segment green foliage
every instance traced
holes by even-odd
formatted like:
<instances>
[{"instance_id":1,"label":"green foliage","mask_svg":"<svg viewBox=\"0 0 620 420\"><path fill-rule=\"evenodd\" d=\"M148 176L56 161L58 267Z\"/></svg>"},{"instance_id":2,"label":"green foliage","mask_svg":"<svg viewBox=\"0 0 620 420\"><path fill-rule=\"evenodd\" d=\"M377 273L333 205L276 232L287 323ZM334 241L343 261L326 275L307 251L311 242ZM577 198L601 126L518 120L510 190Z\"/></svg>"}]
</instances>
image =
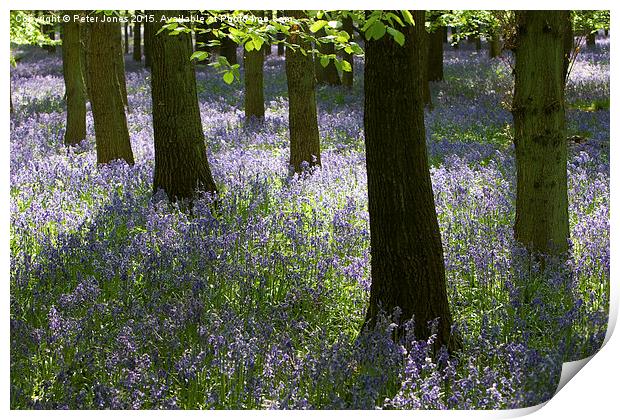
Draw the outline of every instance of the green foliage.
<instances>
[{"instance_id":1,"label":"green foliage","mask_svg":"<svg viewBox=\"0 0 620 420\"><path fill-rule=\"evenodd\" d=\"M602 29L609 29L610 23L610 15L609 10L579 10L572 13L574 29L577 34L587 35L587 34L595 32Z\"/></svg>"},{"instance_id":2,"label":"green foliage","mask_svg":"<svg viewBox=\"0 0 620 420\"><path fill-rule=\"evenodd\" d=\"M60 41L50 39L42 30L42 26L46 21L41 17L36 15L34 11L12 10L10 13L10 41L11 45L35 45L39 46L50 45L58 45ZM16 64L15 57L11 54L10 58L11 66Z\"/></svg>"}]
</instances>

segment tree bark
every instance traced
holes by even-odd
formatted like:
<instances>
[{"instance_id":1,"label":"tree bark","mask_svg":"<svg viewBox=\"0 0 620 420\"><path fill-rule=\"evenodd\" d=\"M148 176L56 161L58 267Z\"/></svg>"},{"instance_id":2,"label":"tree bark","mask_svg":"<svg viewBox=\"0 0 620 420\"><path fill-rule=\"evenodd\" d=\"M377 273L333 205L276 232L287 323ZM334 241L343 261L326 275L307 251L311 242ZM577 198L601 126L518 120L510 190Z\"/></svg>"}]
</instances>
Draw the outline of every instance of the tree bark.
<instances>
[{"instance_id":1,"label":"tree bark","mask_svg":"<svg viewBox=\"0 0 620 420\"><path fill-rule=\"evenodd\" d=\"M317 54L314 59L315 65L316 80L318 84L324 84L336 86L341 84L340 76L333 60L330 60L327 66L324 68L320 62L320 56ZM327 55L335 53L335 48L333 43L318 43L317 48L321 54ZM325 32L323 28L315 35L319 37L325 36Z\"/></svg>"},{"instance_id":2,"label":"tree bark","mask_svg":"<svg viewBox=\"0 0 620 420\"><path fill-rule=\"evenodd\" d=\"M315 93L315 76L313 70L313 62L311 54L303 54L298 50L302 48L308 50L308 44L299 36L299 32L305 29L297 25L293 25L289 38L289 42L301 47L294 49L286 48L285 64L287 80L289 103L290 160L290 167L297 173L301 173L305 168L304 161L309 166L320 165L321 161L320 154L320 145ZM298 19L304 16L304 12L296 10L289 13L291 17Z\"/></svg>"},{"instance_id":3,"label":"tree bark","mask_svg":"<svg viewBox=\"0 0 620 420\"><path fill-rule=\"evenodd\" d=\"M97 160L98 164L104 164L116 159L123 159L129 164L133 164L134 160L129 137L118 69L118 52L122 46L114 44L120 39L116 34L119 30L119 23L96 22L85 25L86 43L86 77L93 116L96 140Z\"/></svg>"},{"instance_id":4,"label":"tree bark","mask_svg":"<svg viewBox=\"0 0 620 420\"><path fill-rule=\"evenodd\" d=\"M43 31L52 41L56 40L56 30L55 25L44 25L43 27ZM55 54L56 50L56 46L54 45L46 45L45 48L49 54Z\"/></svg>"},{"instance_id":5,"label":"tree bark","mask_svg":"<svg viewBox=\"0 0 620 420\"><path fill-rule=\"evenodd\" d=\"M429 34L428 64L428 81L439 81L443 80L443 44L444 36L442 27L439 27Z\"/></svg>"},{"instance_id":6,"label":"tree bark","mask_svg":"<svg viewBox=\"0 0 620 420\"><path fill-rule=\"evenodd\" d=\"M143 26L144 26L144 64L146 68L151 68L152 56L152 47L153 31L153 27L152 22L145 22Z\"/></svg>"},{"instance_id":7,"label":"tree bark","mask_svg":"<svg viewBox=\"0 0 620 420\"><path fill-rule=\"evenodd\" d=\"M515 131L514 139L517 169L517 184L515 238L531 251L553 254L567 251L569 234L567 184L567 150L565 120L563 70L565 22L562 11L518 11L517 16L517 40L515 56L515 85L512 111Z\"/></svg>"},{"instance_id":8,"label":"tree bark","mask_svg":"<svg viewBox=\"0 0 620 420\"><path fill-rule=\"evenodd\" d=\"M124 23L124 54L129 54L129 32L128 27L129 29L129 25L128 21Z\"/></svg>"},{"instance_id":9,"label":"tree bark","mask_svg":"<svg viewBox=\"0 0 620 420\"><path fill-rule=\"evenodd\" d=\"M192 42L189 34L183 33L173 36L164 31L157 33L163 24L160 20L162 15L171 15L171 11L151 11L155 17L153 25L151 82L152 90L154 146L155 146L155 167L153 188L154 192L163 189L171 201L193 201L198 191L217 192L209 166L197 95L194 65L189 59L192 53Z\"/></svg>"},{"instance_id":10,"label":"tree bark","mask_svg":"<svg viewBox=\"0 0 620 420\"><path fill-rule=\"evenodd\" d=\"M566 11L563 13L564 21L564 47L563 70L563 75L565 83L566 83L570 66L571 58L574 46L574 34L572 24L572 17L570 11Z\"/></svg>"},{"instance_id":11,"label":"tree bark","mask_svg":"<svg viewBox=\"0 0 620 420\"><path fill-rule=\"evenodd\" d=\"M133 61L140 62L142 58L141 43L141 22L137 20L134 23L133 38L134 36L133 42L134 40L133 47Z\"/></svg>"},{"instance_id":12,"label":"tree bark","mask_svg":"<svg viewBox=\"0 0 620 420\"><path fill-rule=\"evenodd\" d=\"M451 30L451 39L452 45L454 49L458 49L459 47L458 36L456 35L458 32L458 30L456 28L452 27Z\"/></svg>"},{"instance_id":13,"label":"tree bark","mask_svg":"<svg viewBox=\"0 0 620 420\"><path fill-rule=\"evenodd\" d=\"M226 37L221 40L220 50L220 54L226 58L229 64L233 65L238 63L237 58L237 45L234 41L227 37Z\"/></svg>"},{"instance_id":14,"label":"tree bark","mask_svg":"<svg viewBox=\"0 0 620 420\"><path fill-rule=\"evenodd\" d=\"M489 41L489 57L491 58L495 58L500 56L501 52L501 48L499 36L497 33L494 33L490 36Z\"/></svg>"},{"instance_id":15,"label":"tree bark","mask_svg":"<svg viewBox=\"0 0 620 420\"><path fill-rule=\"evenodd\" d=\"M425 137L422 68L424 50L419 38L421 31L413 29L421 22L422 11L414 14L415 27L408 26L401 29L405 35L405 45L401 48L389 35L377 40L366 41L366 55L364 75L364 125L371 241L371 278L370 304L366 316L367 323L373 325L381 309L389 314L398 306L401 310L400 323L413 317L416 339L427 339L431 334L430 322L438 320L436 346L447 345L449 349L455 349L458 345L451 335L452 320L448 305L442 247L430 176Z\"/></svg>"},{"instance_id":16,"label":"tree bark","mask_svg":"<svg viewBox=\"0 0 620 420\"><path fill-rule=\"evenodd\" d=\"M418 10L412 12L414 22L420 22L420 25L414 25L414 34L415 38L420 44L421 49L419 57L420 62L418 66L420 79L421 81L424 104L430 108L432 108L432 104L429 81L428 75L429 47L429 34L425 27L425 11L416 11Z\"/></svg>"},{"instance_id":17,"label":"tree bark","mask_svg":"<svg viewBox=\"0 0 620 420\"><path fill-rule=\"evenodd\" d=\"M125 70L125 65L123 52L122 47L122 38L121 27L119 23L116 23L117 28L114 32L114 36L113 45L115 49L116 53L115 57L117 61L115 65L116 70L118 73L118 78L119 82L124 106L128 106L127 92Z\"/></svg>"},{"instance_id":18,"label":"tree bark","mask_svg":"<svg viewBox=\"0 0 620 420\"><path fill-rule=\"evenodd\" d=\"M264 54L262 50L244 51L244 69L245 75L244 79L245 87L244 107L246 120L254 118L263 119L265 111L263 81L263 72Z\"/></svg>"},{"instance_id":19,"label":"tree bark","mask_svg":"<svg viewBox=\"0 0 620 420\"><path fill-rule=\"evenodd\" d=\"M67 109L66 129L64 137L64 141L65 145L74 145L80 143L86 136L86 97L84 77L84 69L83 56L80 37L80 23L72 21L63 24L62 56L63 62L63 74L65 86ZM72 16L78 12L75 11L67 12Z\"/></svg>"},{"instance_id":20,"label":"tree bark","mask_svg":"<svg viewBox=\"0 0 620 420\"><path fill-rule=\"evenodd\" d=\"M346 51L343 55L344 60L348 62L351 66L351 71L349 72L343 71L342 76L342 85L348 88L352 88L353 84L354 76L354 54L347 54ZM343 23L342 30L346 31L352 40L354 34L354 28L353 21L351 16L348 16L343 19Z\"/></svg>"}]
</instances>

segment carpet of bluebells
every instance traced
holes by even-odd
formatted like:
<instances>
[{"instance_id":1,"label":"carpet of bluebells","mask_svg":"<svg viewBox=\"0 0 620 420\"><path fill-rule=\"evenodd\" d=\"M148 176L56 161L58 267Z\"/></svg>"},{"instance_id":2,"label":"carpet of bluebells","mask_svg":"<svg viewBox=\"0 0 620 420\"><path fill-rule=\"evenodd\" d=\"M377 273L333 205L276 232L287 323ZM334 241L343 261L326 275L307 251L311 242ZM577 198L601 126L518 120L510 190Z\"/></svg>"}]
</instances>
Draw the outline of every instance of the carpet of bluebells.
<instances>
[{"instance_id":1,"label":"carpet of bluebells","mask_svg":"<svg viewBox=\"0 0 620 420\"><path fill-rule=\"evenodd\" d=\"M226 85L211 67L197 66L198 94L211 167L221 193L216 215L207 196L197 200L191 216L151 193L154 161L149 73L127 56L128 123L136 164L115 163L97 168L92 117L88 115L88 138L75 149L62 146L65 119L61 57L32 49L11 72L12 100L10 146L11 266L10 270L11 408L268 408L273 409L326 408L485 409L526 407L548 400L556 390L562 362L590 356L600 348L606 331L609 295L609 40L600 37L596 48L580 52L567 86L568 134L586 138L584 143L568 142L571 251L567 261L540 267L513 241L515 166L509 106L513 81L509 57L492 60L468 44L455 51L446 45L445 81L432 83L434 108L426 113L427 137L434 191L444 248L450 304L463 349L454 354L432 354L433 339L392 341L395 314L386 314L375 330L359 333L368 300L371 278L363 126L363 65L357 61L355 88L319 87L317 92L323 167L301 177L288 176L287 96L283 57L272 54L265 61L266 116L264 124L244 124L242 84Z\"/></svg>"}]
</instances>

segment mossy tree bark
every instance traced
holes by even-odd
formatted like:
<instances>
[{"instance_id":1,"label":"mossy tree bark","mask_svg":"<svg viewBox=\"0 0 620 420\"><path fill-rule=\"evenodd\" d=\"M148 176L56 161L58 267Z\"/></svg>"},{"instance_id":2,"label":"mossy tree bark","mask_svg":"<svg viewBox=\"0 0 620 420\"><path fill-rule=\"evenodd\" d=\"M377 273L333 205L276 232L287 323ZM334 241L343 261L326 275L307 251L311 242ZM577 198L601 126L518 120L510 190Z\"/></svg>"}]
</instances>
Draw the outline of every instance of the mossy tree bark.
<instances>
[{"instance_id":1,"label":"mossy tree bark","mask_svg":"<svg viewBox=\"0 0 620 420\"><path fill-rule=\"evenodd\" d=\"M65 86L67 109L66 129L64 137L64 141L65 145L75 145L82 141L86 136L86 91L84 77L84 67L80 33L80 23L72 21L63 24L62 56L63 62L63 74ZM72 16L78 12L71 11L69 12Z\"/></svg>"},{"instance_id":2,"label":"mossy tree bark","mask_svg":"<svg viewBox=\"0 0 620 420\"><path fill-rule=\"evenodd\" d=\"M354 76L354 68L353 70L354 62L354 54L347 54L346 51L343 55L344 60L348 62L351 66L351 71L349 72L343 71L342 76L342 85L348 88L352 88L353 84ZM354 34L354 28L353 21L351 16L348 16L343 19L343 23L342 30L346 31L352 40Z\"/></svg>"},{"instance_id":3,"label":"mossy tree bark","mask_svg":"<svg viewBox=\"0 0 620 420\"><path fill-rule=\"evenodd\" d=\"M291 168L297 173L301 173L304 169L304 161L310 166L320 165L321 159L315 91L315 77L313 69L313 60L311 54L304 55L297 49L286 48L285 64L287 80L289 103L290 162ZM293 25L289 38L290 43L308 50L308 44L299 35L300 31L305 30L299 25ZM305 14L301 11L290 11L290 16L297 19L302 18Z\"/></svg>"},{"instance_id":4,"label":"mossy tree bark","mask_svg":"<svg viewBox=\"0 0 620 420\"><path fill-rule=\"evenodd\" d=\"M118 52L122 46L114 44L120 39L116 34L119 30L119 23L109 23L98 22L85 25L86 44L86 78L93 116L96 140L97 162L103 164L118 159L122 159L133 165L134 160L130 142L118 68Z\"/></svg>"},{"instance_id":5,"label":"mossy tree bark","mask_svg":"<svg viewBox=\"0 0 620 420\"><path fill-rule=\"evenodd\" d=\"M141 45L142 41L141 36L141 23L139 20L135 20L133 27L133 52L132 56L134 61L139 62L142 60L142 54ZM136 13L140 13L137 10Z\"/></svg>"},{"instance_id":6,"label":"mossy tree bark","mask_svg":"<svg viewBox=\"0 0 620 420\"><path fill-rule=\"evenodd\" d=\"M569 233L567 185L567 152L564 95L564 19L562 11L518 11L517 16L517 38L515 56L515 85L512 111L515 131L514 139L517 169L517 184L515 238L530 250L547 254L561 253L567 250Z\"/></svg>"},{"instance_id":7,"label":"mossy tree bark","mask_svg":"<svg viewBox=\"0 0 620 420\"><path fill-rule=\"evenodd\" d=\"M450 350L458 346L451 334L452 319L448 305L442 246L434 201L427 154L425 135L423 90L420 65L424 51L414 27L408 26L401 29L405 35L405 44L402 48L389 35L377 40L366 41L366 52L364 76L364 125L371 241L371 278L370 304L366 316L367 323L373 325L381 309L390 314L397 306L402 310L400 322L414 318L415 335L419 339L427 339L432 333L429 323L438 319L436 346L447 345ZM415 27L422 26L417 24L420 12L414 13Z\"/></svg>"},{"instance_id":8,"label":"mossy tree bark","mask_svg":"<svg viewBox=\"0 0 620 420\"><path fill-rule=\"evenodd\" d=\"M194 65L189 59L192 53L192 43L190 35L185 32L171 37L166 30L156 34L163 25L160 21L162 15L173 15L172 11L151 11L155 17L153 25L151 82L153 110L153 123L155 154L155 167L153 188L155 192L162 188L171 201L185 201L194 199L198 191L203 191L213 193L217 191L209 166L197 95Z\"/></svg>"}]
</instances>

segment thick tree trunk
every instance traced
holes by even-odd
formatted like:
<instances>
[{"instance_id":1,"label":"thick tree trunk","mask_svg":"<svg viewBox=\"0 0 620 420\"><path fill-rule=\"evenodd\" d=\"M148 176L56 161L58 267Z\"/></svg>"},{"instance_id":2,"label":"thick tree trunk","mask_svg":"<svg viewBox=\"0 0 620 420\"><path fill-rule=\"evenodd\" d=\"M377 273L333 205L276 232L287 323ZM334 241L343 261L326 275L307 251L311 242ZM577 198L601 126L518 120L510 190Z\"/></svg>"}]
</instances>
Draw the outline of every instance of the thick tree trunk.
<instances>
[{"instance_id":1,"label":"thick tree trunk","mask_svg":"<svg viewBox=\"0 0 620 420\"><path fill-rule=\"evenodd\" d=\"M348 88L352 88L353 84L354 76L354 68L353 70L354 62L354 54L347 54L346 51L343 55L344 60L348 62L351 66L351 71L349 72L343 71L342 76L342 85ZM349 16L343 19L343 23L342 30L346 31L352 40L354 33L354 27L352 18L353 17Z\"/></svg>"},{"instance_id":2,"label":"thick tree trunk","mask_svg":"<svg viewBox=\"0 0 620 420\"><path fill-rule=\"evenodd\" d=\"M364 125L371 241L371 278L370 303L366 318L372 326L381 309L390 314L398 306L401 310L400 323L414 317L415 334L418 339L426 339L431 335L430 322L438 319L436 346L447 345L451 350L457 346L451 335L452 321L448 305L442 246L434 201L425 140L423 89L420 65L423 61L423 45L418 37L422 33L409 26L401 29L407 38L402 48L389 36L367 41L364 78ZM414 13L415 23L424 21L416 19L423 11Z\"/></svg>"},{"instance_id":3,"label":"thick tree trunk","mask_svg":"<svg viewBox=\"0 0 620 420\"><path fill-rule=\"evenodd\" d=\"M190 35L185 32L171 37L166 30L156 34L163 25L160 21L163 11L152 11L155 17L153 25L151 82L152 90L154 145L155 151L154 193L162 188L171 200L191 201L198 191L216 193L216 186L212 177L207 158L206 148L197 95L194 66L189 58L192 53L192 44ZM165 11L165 16L169 15L171 11Z\"/></svg>"},{"instance_id":4,"label":"thick tree trunk","mask_svg":"<svg viewBox=\"0 0 620 420\"><path fill-rule=\"evenodd\" d=\"M133 26L134 26L133 35L133 61L140 62L142 58L141 43L141 21L136 21Z\"/></svg>"},{"instance_id":5,"label":"thick tree trunk","mask_svg":"<svg viewBox=\"0 0 620 420\"><path fill-rule=\"evenodd\" d=\"M428 65L428 81L439 81L443 80L443 44L444 36L442 27L437 27L434 32L429 33Z\"/></svg>"},{"instance_id":6,"label":"thick tree trunk","mask_svg":"<svg viewBox=\"0 0 620 420\"><path fill-rule=\"evenodd\" d=\"M565 22L562 11L519 11L516 16L518 25L515 64L515 86L513 104L513 113L515 132L514 138L517 168L517 184L515 238L533 252L560 253L567 250L569 233L567 187L567 150L565 120L563 67Z\"/></svg>"},{"instance_id":7,"label":"thick tree trunk","mask_svg":"<svg viewBox=\"0 0 620 420\"><path fill-rule=\"evenodd\" d=\"M122 46L113 44L120 39L115 35L119 30L119 23L109 23L98 22L85 25L86 43L86 77L93 116L96 139L97 161L100 165L116 159L122 159L133 165L134 160L130 142L119 76L118 63L118 52Z\"/></svg>"},{"instance_id":8,"label":"thick tree trunk","mask_svg":"<svg viewBox=\"0 0 620 420\"><path fill-rule=\"evenodd\" d=\"M448 43L449 42L448 33L448 27L446 26L442 26L443 32L443 41L444 43Z\"/></svg>"},{"instance_id":9,"label":"thick tree trunk","mask_svg":"<svg viewBox=\"0 0 620 420\"><path fill-rule=\"evenodd\" d=\"M114 32L114 37L113 44L115 48L116 52L116 57L117 63L114 65L118 73L117 77L119 81L124 106L128 106L127 92L125 72L125 65L123 52L122 47L122 39L121 26L117 23L117 28Z\"/></svg>"},{"instance_id":10,"label":"thick tree trunk","mask_svg":"<svg viewBox=\"0 0 620 420\"><path fill-rule=\"evenodd\" d=\"M80 24L77 22L70 21L63 24L63 38L62 47L63 73L65 84L67 110L66 129L64 139L65 145L75 145L82 141L86 136L86 95L84 77L84 69L82 60L83 56L80 37ZM72 16L78 12L72 11L69 12Z\"/></svg>"},{"instance_id":11,"label":"thick tree trunk","mask_svg":"<svg viewBox=\"0 0 620 420\"><path fill-rule=\"evenodd\" d=\"M227 37L221 40L220 51L220 55L226 58L229 64L238 64L237 57L237 45L234 41Z\"/></svg>"},{"instance_id":12,"label":"thick tree trunk","mask_svg":"<svg viewBox=\"0 0 620 420\"><path fill-rule=\"evenodd\" d=\"M254 118L263 119L265 111L263 81L263 70L264 54L262 50L256 51L244 51L244 65L245 79L244 77L245 89L244 105L246 121Z\"/></svg>"},{"instance_id":13,"label":"thick tree trunk","mask_svg":"<svg viewBox=\"0 0 620 420\"><path fill-rule=\"evenodd\" d=\"M320 62L320 56L317 54L314 59L315 65L316 80L318 84L324 84L336 86L341 84L340 76L333 60L330 60L327 66L325 68ZM318 43L317 48L321 54L327 55L335 53L335 48L333 43ZM319 37L325 36L325 32L323 29L315 35Z\"/></svg>"},{"instance_id":14,"label":"thick tree trunk","mask_svg":"<svg viewBox=\"0 0 620 420\"><path fill-rule=\"evenodd\" d=\"M309 166L320 165L320 145L315 93L315 76L313 70L313 62L311 54L302 54L298 47L294 52L291 48L286 48L285 66L286 70L289 102L290 161L290 167L297 173L303 172L305 166L302 162L306 162ZM298 25L293 25L289 39L290 43L297 45L308 50L308 44L299 36L299 32L305 30ZM291 11L291 17L299 19L304 16L303 11Z\"/></svg>"}]
</instances>

